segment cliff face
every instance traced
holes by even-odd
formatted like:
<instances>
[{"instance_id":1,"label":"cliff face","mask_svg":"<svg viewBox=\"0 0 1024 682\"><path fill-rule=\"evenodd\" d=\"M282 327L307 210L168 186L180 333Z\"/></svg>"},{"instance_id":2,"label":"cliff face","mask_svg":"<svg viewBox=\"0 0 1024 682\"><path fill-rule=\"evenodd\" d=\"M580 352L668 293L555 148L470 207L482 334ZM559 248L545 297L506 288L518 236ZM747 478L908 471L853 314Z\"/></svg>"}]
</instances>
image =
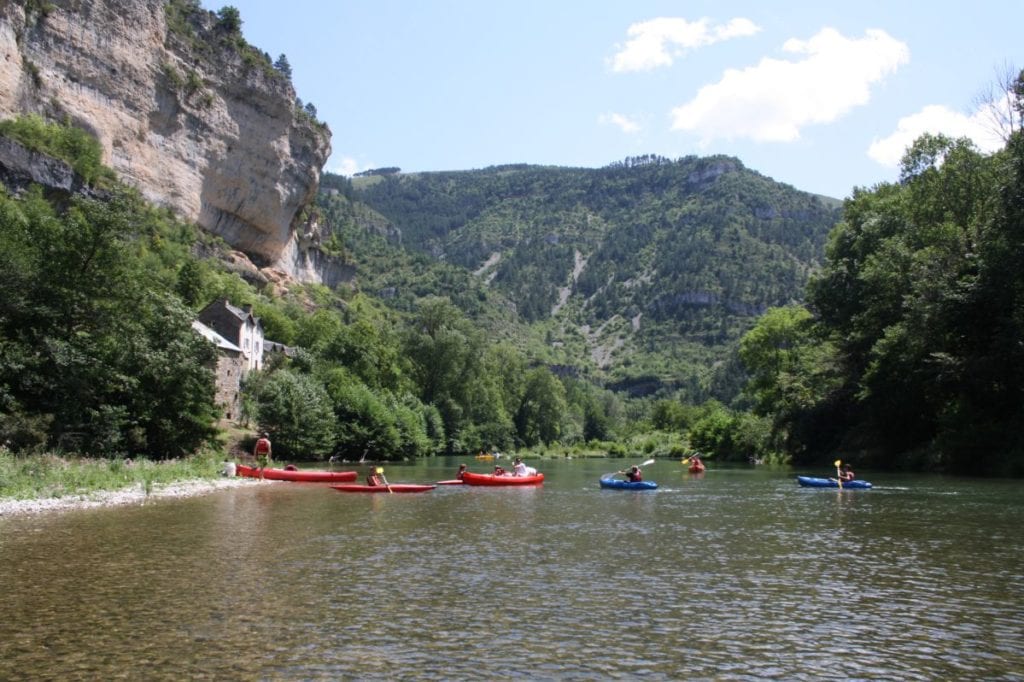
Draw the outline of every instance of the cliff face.
<instances>
[{"instance_id":1,"label":"cliff face","mask_svg":"<svg viewBox=\"0 0 1024 682\"><path fill-rule=\"evenodd\" d=\"M240 35L219 24L217 16L186 0L52 0L46 3L0 0L0 118L36 112L51 120L68 121L93 133L104 147L105 163L154 203L165 205L221 237L262 266L271 266L302 279L334 283L338 275L296 235L310 231L302 216L315 197L321 169L330 151L330 131L295 107L296 95L288 79L270 67L263 54L245 44Z\"/></svg>"}]
</instances>

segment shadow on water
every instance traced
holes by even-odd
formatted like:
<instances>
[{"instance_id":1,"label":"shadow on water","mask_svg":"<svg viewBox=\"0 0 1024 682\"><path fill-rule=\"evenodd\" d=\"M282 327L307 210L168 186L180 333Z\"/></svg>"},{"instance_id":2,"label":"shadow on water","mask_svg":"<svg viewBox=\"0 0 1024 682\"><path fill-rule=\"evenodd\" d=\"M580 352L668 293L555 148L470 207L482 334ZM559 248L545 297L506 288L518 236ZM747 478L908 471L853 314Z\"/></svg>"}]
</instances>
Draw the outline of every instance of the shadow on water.
<instances>
[{"instance_id":1,"label":"shadow on water","mask_svg":"<svg viewBox=\"0 0 1024 682\"><path fill-rule=\"evenodd\" d=\"M0 520L0 587L5 595L0 631L0 679L89 677L278 679L397 678L435 679L556 678L755 679L759 678L1018 679L1024 667L1024 501L1013 483L916 476L877 476L870 492L802 489L789 469L715 468L695 477L674 460L645 467L645 478L659 482L658 491L600 490L598 477L625 464L620 460L533 461L547 476L542 487L489 489L450 485L413 495L344 495L322 485L282 483L226 490L190 499L153 501L141 506ZM429 482L452 477L459 459L388 466L389 482ZM484 471L488 466L469 460L470 470Z\"/></svg>"}]
</instances>

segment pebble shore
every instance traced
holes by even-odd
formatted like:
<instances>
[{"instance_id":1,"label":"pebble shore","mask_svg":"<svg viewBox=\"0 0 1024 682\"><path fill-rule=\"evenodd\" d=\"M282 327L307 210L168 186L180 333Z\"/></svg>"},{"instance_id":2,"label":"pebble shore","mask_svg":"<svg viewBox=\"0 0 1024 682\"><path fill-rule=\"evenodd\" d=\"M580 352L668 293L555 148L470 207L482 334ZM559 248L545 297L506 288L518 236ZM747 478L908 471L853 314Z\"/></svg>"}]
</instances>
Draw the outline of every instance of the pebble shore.
<instances>
[{"instance_id":1,"label":"pebble shore","mask_svg":"<svg viewBox=\"0 0 1024 682\"><path fill-rule=\"evenodd\" d=\"M275 482L239 477L185 481L164 485L155 485L148 495L142 487L132 488L115 491L98 492L81 495L70 495L58 498L51 498L20 500L8 498L0 498L0 517L124 505L141 504L148 500L166 498L185 497L203 494L223 489L249 485L267 485Z\"/></svg>"}]
</instances>

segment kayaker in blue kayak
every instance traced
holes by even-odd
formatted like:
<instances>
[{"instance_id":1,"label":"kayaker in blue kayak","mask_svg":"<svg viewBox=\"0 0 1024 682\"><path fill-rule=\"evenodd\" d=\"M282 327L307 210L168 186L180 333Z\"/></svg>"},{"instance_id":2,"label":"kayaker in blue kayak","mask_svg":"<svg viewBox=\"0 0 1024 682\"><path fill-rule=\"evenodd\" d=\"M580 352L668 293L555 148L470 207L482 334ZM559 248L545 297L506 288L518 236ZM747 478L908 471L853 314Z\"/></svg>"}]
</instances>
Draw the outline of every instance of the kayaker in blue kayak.
<instances>
[{"instance_id":1,"label":"kayaker in blue kayak","mask_svg":"<svg viewBox=\"0 0 1024 682\"><path fill-rule=\"evenodd\" d=\"M633 464L629 470L616 472L620 474L624 474L629 482L638 482L642 481L642 472L639 466Z\"/></svg>"},{"instance_id":2,"label":"kayaker in blue kayak","mask_svg":"<svg viewBox=\"0 0 1024 682\"><path fill-rule=\"evenodd\" d=\"M844 463L841 470L838 472L839 480L844 483L849 483L855 479L855 474L850 464L848 463Z\"/></svg>"}]
</instances>

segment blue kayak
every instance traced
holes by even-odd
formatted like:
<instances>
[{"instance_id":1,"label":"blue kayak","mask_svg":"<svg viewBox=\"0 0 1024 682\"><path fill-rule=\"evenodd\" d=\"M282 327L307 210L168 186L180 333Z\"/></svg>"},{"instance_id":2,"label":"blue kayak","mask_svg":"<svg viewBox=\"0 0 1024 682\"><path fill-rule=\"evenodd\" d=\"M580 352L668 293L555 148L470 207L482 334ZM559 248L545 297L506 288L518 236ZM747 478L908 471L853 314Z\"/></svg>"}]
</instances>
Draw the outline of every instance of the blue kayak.
<instances>
[{"instance_id":1,"label":"blue kayak","mask_svg":"<svg viewBox=\"0 0 1024 682\"><path fill-rule=\"evenodd\" d=\"M803 476L798 476L797 480L800 485L806 487L833 488L838 488L838 482L834 479ZM872 483L862 480L857 479L842 484L843 489L868 489L872 488Z\"/></svg>"},{"instance_id":2,"label":"blue kayak","mask_svg":"<svg viewBox=\"0 0 1024 682\"><path fill-rule=\"evenodd\" d=\"M628 490L650 490L658 488L658 484L652 481L642 481L634 482L606 477L601 477L600 482L601 488Z\"/></svg>"}]
</instances>

